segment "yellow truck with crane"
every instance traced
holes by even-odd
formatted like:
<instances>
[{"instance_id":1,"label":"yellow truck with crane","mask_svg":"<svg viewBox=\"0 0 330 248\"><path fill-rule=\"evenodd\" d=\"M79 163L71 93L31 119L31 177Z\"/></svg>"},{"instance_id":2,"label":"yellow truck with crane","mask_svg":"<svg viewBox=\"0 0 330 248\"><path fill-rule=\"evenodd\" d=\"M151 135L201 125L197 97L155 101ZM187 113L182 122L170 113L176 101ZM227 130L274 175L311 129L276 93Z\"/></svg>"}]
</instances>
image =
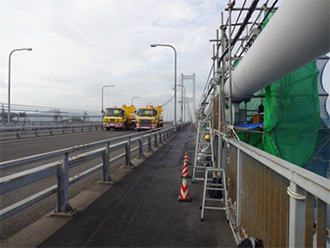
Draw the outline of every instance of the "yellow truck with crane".
<instances>
[{"instance_id":1,"label":"yellow truck with crane","mask_svg":"<svg viewBox=\"0 0 330 248\"><path fill-rule=\"evenodd\" d=\"M163 127L163 118L162 107L160 106L154 107L149 105L144 108L141 108L137 109L136 114L136 127L138 131L154 129Z\"/></svg>"},{"instance_id":2,"label":"yellow truck with crane","mask_svg":"<svg viewBox=\"0 0 330 248\"><path fill-rule=\"evenodd\" d=\"M121 106L123 107L116 107L118 106L106 108L104 112L103 125L104 129L105 127L108 132L111 128L118 129L127 130L136 128L135 127L136 122L135 113L135 109L136 109L134 105L129 106L125 105Z\"/></svg>"}]
</instances>

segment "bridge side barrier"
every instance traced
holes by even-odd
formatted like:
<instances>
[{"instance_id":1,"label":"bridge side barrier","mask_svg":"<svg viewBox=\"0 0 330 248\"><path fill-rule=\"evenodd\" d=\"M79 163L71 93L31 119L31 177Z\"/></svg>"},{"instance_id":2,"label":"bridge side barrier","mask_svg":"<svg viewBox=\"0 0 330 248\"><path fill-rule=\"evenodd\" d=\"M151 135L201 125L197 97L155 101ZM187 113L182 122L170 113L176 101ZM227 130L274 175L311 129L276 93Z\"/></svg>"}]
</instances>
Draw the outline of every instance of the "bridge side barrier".
<instances>
[{"instance_id":1,"label":"bridge side barrier","mask_svg":"<svg viewBox=\"0 0 330 248\"><path fill-rule=\"evenodd\" d=\"M113 182L115 181L111 178L110 173L109 167L110 163L109 164L110 156L110 142L107 142L106 145L105 150L103 152L102 158L103 162L102 171L103 169L102 177L102 181L105 182Z\"/></svg>"},{"instance_id":2,"label":"bridge side barrier","mask_svg":"<svg viewBox=\"0 0 330 248\"><path fill-rule=\"evenodd\" d=\"M138 158L145 158L145 156L143 152L143 135L142 133L139 139L139 154Z\"/></svg>"},{"instance_id":3,"label":"bridge side barrier","mask_svg":"<svg viewBox=\"0 0 330 248\"><path fill-rule=\"evenodd\" d=\"M80 132L96 130L101 130L102 128L102 124L74 124L72 125L50 125L30 126L8 127L0 127L0 131L1 137L6 137L15 135L17 137L15 138L20 138L24 135L25 136L32 135L36 137L40 135L54 135L56 131L59 133L63 134L68 133L75 133L77 129Z\"/></svg>"},{"instance_id":4,"label":"bridge side barrier","mask_svg":"<svg viewBox=\"0 0 330 248\"><path fill-rule=\"evenodd\" d=\"M147 151L150 152L152 151L152 142L151 144L152 140L151 135L150 133L147 137L148 139L148 146Z\"/></svg>"},{"instance_id":5,"label":"bridge side barrier","mask_svg":"<svg viewBox=\"0 0 330 248\"><path fill-rule=\"evenodd\" d=\"M227 137L223 134L216 131L219 135L219 166L226 170L229 205L229 222L238 240L253 236L257 237L263 240L265 247L313 247L313 242L319 247L326 247L327 237L326 221L329 216L330 192L330 180L265 152L246 143Z\"/></svg>"},{"instance_id":6,"label":"bridge side barrier","mask_svg":"<svg viewBox=\"0 0 330 248\"><path fill-rule=\"evenodd\" d=\"M8 161L0 163L0 169L11 167L34 161L36 162L46 158L52 158L62 154L62 160L58 161L54 161L37 167L0 178L1 191L1 195L8 192L28 185L49 177L56 175L58 179L57 184L42 190L35 194L12 205L0 210L0 221L41 200L57 192L57 203L55 213L64 214L70 214L73 210L69 204L68 187L86 177L100 170L103 170L101 183L112 183L114 182L109 173L110 164L120 159L125 158L125 166L131 163L131 153L135 151L143 149L143 147L151 147L153 141L151 137L154 133L157 140L157 133L162 135L166 132L172 136L176 133L171 128L161 129L143 134L126 135L106 140L95 142L89 144L37 155L25 158ZM103 162L69 178L69 169L101 157ZM75 152L98 145L104 144L105 148L100 148L70 157ZM125 148L125 152L113 157L110 154L119 150ZM131 146L138 143L138 146L133 148ZM148 141L144 142L145 138Z\"/></svg>"},{"instance_id":7,"label":"bridge side barrier","mask_svg":"<svg viewBox=\"0 0 330 248\"><path fill-rule=\"evenodd\" d=\"M72 147L58 150L41 154L34 155L32 156L26 157L23 159L16 159L4 162L0 162L0 169L8 168L8 167L20 165L25 163L32 162L42 159L60 155L66 152L67 152L71 153L81 151L88 148L92 148L93 146L97 146L102 144L105 142L114 142L121 139L125 139L130 136L134 137L138 135L138 134L134 135L130 134L126 135L125 135L118 137L112 138L108 140L103 140L99 141ZM149 135L150 135L154 132L148 131ZM160 129L157 131L159 132L162 130ZM153 134L156 135L156 132ZM174 134L172 131L172 135ZM144 137L146 136L145 134ZM123 144L126 142L122 143Z\"/></svg>"},{"instance_id":8,"label":"bridge side barrier","mask_svg":"<svg viewBox=\"0 0 330 248\"><path fill-rule=\"evenodd\" d=\"M157 135L158 134L154 133L154 146L155 148L159 147L158 142Z\"/></svg>"},{"instance_id":9,"label":"bridge side barrier","mask_svg":"<svg viewBox=\"0 0 330 248\"><path fill-rule=\"evenodd\" d=\"M57 133L60 134L71 133L75 133L77 130L81 132L88 131L97 130L101 130L102 128L102 123L100 124L96 123L90 124L76 124L64 125L47 123L43 125L42 126L42 122L41 125L22 126L6 127L0 127L0 136L2 137L15 136L16 138L20 138L24 136L33 136L37 137L41 135L53 135ZM180 129L178 125L178 130ZM164 134L162 135L165 135L165 131ZM183 125L182 123L181 126Z\"/></svg>"}]
</instances>

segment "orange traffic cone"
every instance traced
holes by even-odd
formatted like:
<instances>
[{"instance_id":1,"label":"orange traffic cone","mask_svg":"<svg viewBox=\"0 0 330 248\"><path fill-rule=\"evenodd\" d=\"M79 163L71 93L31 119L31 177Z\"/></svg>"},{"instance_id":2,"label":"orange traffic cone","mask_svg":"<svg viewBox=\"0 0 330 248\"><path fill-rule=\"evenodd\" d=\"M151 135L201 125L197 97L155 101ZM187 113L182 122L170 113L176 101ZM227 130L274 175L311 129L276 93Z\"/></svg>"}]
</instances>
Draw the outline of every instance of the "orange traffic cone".
<instances>
[{"instance_id":1,"label":"orange traffic cone","mask_svg":"<svg viewBox=\"0 0 330 248\"><path fill-rule=\"evenodd\" d=\"M187 152L185 152L184 161L185 163L186 161L188 165L189 163L189 161Z\"/></svg>"},{"instance_id":2,"label":"orange traffic cone","mask_svg":"<svg viewBox=\"0 0 330 248\"><path fill-rule=\"evenodd\" d=\"M183 178L181 188L180 194L178 200L178 201L182 201L189 202L192 200L189 195L188 187L187 183L187 179L185 178Z\"/></svg>"},{"instance_id":3,"label":"orange traffic cone","mask_svg":"<svg viewBox=\"0 0 330 248\"><path fill-rule=\"evenodd\" d=\"M182 171L181 178L185 177L186 178L190 178L188 169L188 165L186 161L185 160Z\"/></svg>"}]
</instances>

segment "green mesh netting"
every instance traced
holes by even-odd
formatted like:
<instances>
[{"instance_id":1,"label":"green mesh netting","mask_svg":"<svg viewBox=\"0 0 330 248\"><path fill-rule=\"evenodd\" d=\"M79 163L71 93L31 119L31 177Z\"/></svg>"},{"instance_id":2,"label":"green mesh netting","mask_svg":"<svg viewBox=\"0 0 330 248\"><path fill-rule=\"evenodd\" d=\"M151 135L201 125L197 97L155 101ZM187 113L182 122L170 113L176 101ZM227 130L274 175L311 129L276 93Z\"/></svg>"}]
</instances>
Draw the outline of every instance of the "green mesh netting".
<instances>
[{"instance_id":1,"label":"green mesh netting","mask_svg":"<svg viewBox=\"0 0 330 248\"><path fill-rule=\"evenodd\" d=\"M237 134L240 140L245 142L249 144L262 150L264 150L264 145L262 141L262 133L251 132L247 132L243 131L244 132L240 132Z\"/></svg>"},{"instance_id":2,"label":"green mesh netting","mask_svg":"<svg viewBox=\"0 0 330 248\"><path fill-rule=\"evenodd\" d=\"M266 88L266 95L263 101L264 109L264 134L254 133L249 134L245 132L239 133L240 139L283 159L299 166L304 166L312 156L316 145L320 123L320 115L318 93L318 70L315 61L300 69L272 84ZM268 19L264 25L266 25L274 12L269 14Z\"/></svg>"},{"instance_id":3,"label":"green mesh netting","mask_svg":"<svg viewBox=\"0 0 330 248\"><path fill-rule=\"evenodd\" d=\"M318 70L315 61L276 82L266 88L266 96L264 100L264 130L263 141L265 151L300 166L304 166L312 156L315 148L320 124L319 105L317 83Z\"/></svg>"}]
</instances>

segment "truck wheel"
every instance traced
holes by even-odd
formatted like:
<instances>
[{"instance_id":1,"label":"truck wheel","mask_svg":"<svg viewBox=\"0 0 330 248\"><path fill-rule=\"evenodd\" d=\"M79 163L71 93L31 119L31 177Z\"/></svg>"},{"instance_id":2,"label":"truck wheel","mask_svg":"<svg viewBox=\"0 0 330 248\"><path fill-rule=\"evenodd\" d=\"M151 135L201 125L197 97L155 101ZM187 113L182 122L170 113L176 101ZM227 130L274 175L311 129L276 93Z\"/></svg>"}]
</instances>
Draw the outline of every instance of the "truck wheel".
<instances>
[{"instance_id":1,"label":"truck wheel","mask_svg":"<svg viewBox=\"0 0 330 248\"><path fill-rule=\"evenodd\" d=\"M138 132L141 132L141 129L138 129Z\"/></svg>"},{"instance_id":2,"label":"truck wheel","mask_svg":"<svg viewBox=\"0 0 330 248\"><path fill-rule=\"evenodd\" d=\"M110 128L108 127L105 128L107 129L105 130L110 131Z\"/></svg>"}]
</instances>

